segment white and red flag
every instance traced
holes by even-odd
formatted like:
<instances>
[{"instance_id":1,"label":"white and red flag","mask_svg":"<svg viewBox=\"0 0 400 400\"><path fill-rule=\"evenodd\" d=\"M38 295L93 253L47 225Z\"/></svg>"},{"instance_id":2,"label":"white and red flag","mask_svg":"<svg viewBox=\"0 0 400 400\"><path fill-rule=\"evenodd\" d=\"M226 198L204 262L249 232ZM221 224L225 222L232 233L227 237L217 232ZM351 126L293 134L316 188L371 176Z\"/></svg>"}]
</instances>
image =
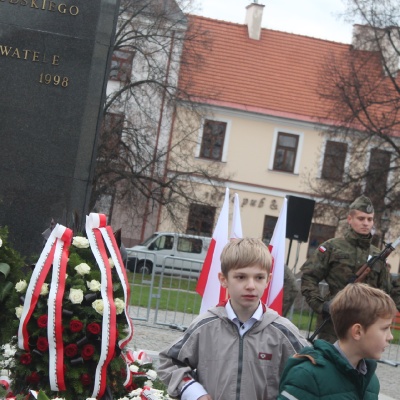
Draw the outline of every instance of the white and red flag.
<instances>
[{"instance_id":1,"label":"white and red flag","mask_svg":"<svg viewBox=\"0 0 400 400\"><path fill-rule=\"evenodd\" d=\"M284 273L285 257L286 227L287 209L287 198L284 198L284 200L269 246L270 251L273 259L273 263L271 271L272 277L270 282L261 300L270 308L276 311L282 316L283 296Z\"/></svg>"},{"instance_id":2,"label":"white and red flag","mask_svg":"<svg viewBox=\"0 0 400 400\"><path fill-rule=\"evenodd\" d=\"M222 301L226 299L226 290L221 287L218 277L218 274L221 270L220 256L224 247L228 242L229 205L229 189L227 187L224 201L212 238L199 278L196 288L196 292L202 296L202 300L200 310L200 314L215 306Z\"/></svg>"},{"instance_id":3,"label":"white and red flag","mask_svg":"<svg viewBox=\"0 0 400 400\"><path fill-rule=\"evenodd\" d=\"M240 210L239 197L237 193L235 193L234 198L234 204L232 221L231 228L230 239L236 239L243 238L242 227L241 221Z\"/></svg>"}]
</instances>

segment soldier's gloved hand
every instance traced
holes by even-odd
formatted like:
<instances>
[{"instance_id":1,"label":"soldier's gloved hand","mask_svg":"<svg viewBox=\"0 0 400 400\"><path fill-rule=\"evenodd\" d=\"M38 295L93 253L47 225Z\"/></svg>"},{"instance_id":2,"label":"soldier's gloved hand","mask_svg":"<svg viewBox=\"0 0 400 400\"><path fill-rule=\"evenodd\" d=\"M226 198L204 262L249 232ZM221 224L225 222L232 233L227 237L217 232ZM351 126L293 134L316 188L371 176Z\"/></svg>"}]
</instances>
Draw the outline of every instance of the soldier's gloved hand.
<instances>
[{"instance_id":1,"label":"soldier's gloved hand","mask_svg":"<svg viewBox=\"0 0 400 400\"><path fill-rule=\"evenodd\" d=\"M323 317L326 318L330 316L330 307L331 301L327 301L323 303L322 312Z\"/></svg>"}]
</instances>

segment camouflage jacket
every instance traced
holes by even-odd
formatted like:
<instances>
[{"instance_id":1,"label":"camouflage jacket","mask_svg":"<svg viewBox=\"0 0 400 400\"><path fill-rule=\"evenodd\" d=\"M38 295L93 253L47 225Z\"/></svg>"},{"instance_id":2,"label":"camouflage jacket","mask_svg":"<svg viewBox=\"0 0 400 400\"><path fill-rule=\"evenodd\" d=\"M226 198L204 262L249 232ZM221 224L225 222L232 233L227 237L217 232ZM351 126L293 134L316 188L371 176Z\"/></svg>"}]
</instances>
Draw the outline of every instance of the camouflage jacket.
<instances>
[{"instance_id":1,"label":"camouflage jacket","mask_svg":"<svg viewBox=\"0 0 400 400\"><path fill-rule=\"evenodd\" d=\"M373 256L379 254L380 250L371 244L371 239L363 237L359 235L350 229L346 234L344 238L334 238L324 242L304 264L301 268L302 273L301 286L301 291L310 307L318 313L322 313L322 306L324 302L331 299L353 279L357 271L368 259L369 255ZM385 262L378 260L373 265L372 269L363 281L373 287L380 288L390 295L391 289L391 285L388 271ZM328 285L329 290L326 295L322 295L319 288L319 282L323 281L324 279ZM398 308L400 303L398 300L394 299Z\"/></svg>"}]
</instances>

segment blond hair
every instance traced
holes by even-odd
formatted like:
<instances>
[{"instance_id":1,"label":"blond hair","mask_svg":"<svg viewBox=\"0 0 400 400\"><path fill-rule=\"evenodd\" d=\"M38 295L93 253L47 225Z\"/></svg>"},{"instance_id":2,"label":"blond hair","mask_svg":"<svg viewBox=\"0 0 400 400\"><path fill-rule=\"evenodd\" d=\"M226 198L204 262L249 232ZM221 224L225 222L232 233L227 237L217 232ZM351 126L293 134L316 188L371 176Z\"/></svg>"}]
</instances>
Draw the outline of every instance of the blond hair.
<instances>
[{"instance_id":1,"label":"blond hair","mask_svg":"<svg viewBox=\"0 0 400 400\"><path fill-rule=\"evenodd\" d=\"M260 239L250 238L245 238L241 239L232 239L224 248L221 254L220 261L221 259L221 271L225 277L230 270L242 268L253 265L258 265L269 274L272 263L272 257L267 247Z\"/></svg>"},{"instance_id":2,"label":"blond hair","mask_svg":"<svg viewBox=\"0 0 400 400\"><path fill-rule=\"evenodd\" d=\"M393 318L397 312L396 306L392 298L382 290L370 286L362 283L356 283L354 284L349 284L335 296L330 306L330 312L335 331L339 339L344 339L346 336L350 327L358 323L366 330L377 321L378 318Z\"/></svg>"}]
</instances>

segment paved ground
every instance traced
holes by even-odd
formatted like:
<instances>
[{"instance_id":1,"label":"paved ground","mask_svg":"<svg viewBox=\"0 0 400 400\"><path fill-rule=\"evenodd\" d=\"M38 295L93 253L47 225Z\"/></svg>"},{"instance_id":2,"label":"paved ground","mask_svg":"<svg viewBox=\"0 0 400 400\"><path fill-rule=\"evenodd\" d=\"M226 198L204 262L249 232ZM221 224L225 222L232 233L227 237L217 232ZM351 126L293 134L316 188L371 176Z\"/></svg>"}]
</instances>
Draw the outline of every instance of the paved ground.
<instances>
[{"instance_id":1,"label":"paved ground","mask_svg":"<svg viewBox=\"0 0 400 400\"><path fill-rule=\"evenodd\" d=\"M181 336L182 332L176 329L170 329L169 327L165 326L156 325L152 323L143 321L134 321L134 325L135 331L133 339L129 346L135 350L145 350L153 359L156 366L157 364L157 356L158 352L167 346L180 336ZM400 366L396 367L379 363L377 371L381 386L381 394L379 397L380 400L400 400ZM153 321L153 319L148 320Z\"/></svg>"}]
</instances>

